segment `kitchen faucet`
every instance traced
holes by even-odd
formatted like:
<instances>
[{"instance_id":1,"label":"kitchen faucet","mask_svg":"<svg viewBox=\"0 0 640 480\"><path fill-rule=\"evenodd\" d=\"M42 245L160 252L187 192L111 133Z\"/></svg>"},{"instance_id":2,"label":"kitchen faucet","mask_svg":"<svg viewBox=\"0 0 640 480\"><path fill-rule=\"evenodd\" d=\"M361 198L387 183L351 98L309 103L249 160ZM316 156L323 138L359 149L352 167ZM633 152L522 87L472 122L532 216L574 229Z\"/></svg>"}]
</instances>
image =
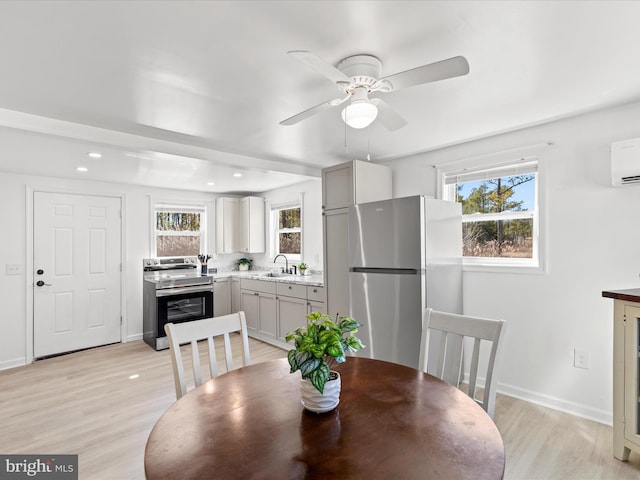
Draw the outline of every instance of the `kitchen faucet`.
<instances>
[{"instance_id":1,"label":"kitchen faucet","mask_svg":"<svg viewBox=\"0 0 640 480\"><path fill-rule=\"evenodd\" d=\"M286 256L283 254L279 254L274 257L274 263L275 263L277 258L279 257L283 257L284 258L286 263L285 272L287 273L291 273L289 270L288 264L288 260Z\"/></svg>"}]
</instances>

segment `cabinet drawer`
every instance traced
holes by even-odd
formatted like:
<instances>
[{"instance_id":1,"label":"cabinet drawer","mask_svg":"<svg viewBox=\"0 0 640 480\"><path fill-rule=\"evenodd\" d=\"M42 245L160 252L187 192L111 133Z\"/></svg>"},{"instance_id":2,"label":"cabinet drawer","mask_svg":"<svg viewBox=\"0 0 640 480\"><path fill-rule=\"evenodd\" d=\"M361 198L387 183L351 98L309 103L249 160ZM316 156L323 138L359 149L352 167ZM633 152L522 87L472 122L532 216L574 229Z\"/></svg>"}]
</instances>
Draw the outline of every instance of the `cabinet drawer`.
<instances>
[{"instance_id":1,"label":"cabinet drawer","mask_svg":"<svg viewBox=\"0 0 640 480\"><path fill-rule=\"evenodd\" d=\"M325 302L325 291L324 287L316 286L307 286L307 298L312 301Z\"/></svg>"},{"instance_id":2,"label":"cabinet drawer","mask_svg":"<svg viewBox=\"0 0 640 480\"><path fill-rule=\"evenodd\" d=\"M295 284L281 283L277 283L276 290L276 294L279 295L295 297L303 299L306 299L307 292L306 290L306 286L302 285Z\"/></svg>"},{"instance_id":3,"label":"cabinet drawer","mask_svg":"<svg viewBox=\"0 0 640 480\"><path fill-rule=\"evenodd\" d=\"M276 286L274 282L266 281L251 279L246 279L242 278L241 281L241 288L243 289L250 290L267 293L276 293Z\"/></svg>"}]
</instances>

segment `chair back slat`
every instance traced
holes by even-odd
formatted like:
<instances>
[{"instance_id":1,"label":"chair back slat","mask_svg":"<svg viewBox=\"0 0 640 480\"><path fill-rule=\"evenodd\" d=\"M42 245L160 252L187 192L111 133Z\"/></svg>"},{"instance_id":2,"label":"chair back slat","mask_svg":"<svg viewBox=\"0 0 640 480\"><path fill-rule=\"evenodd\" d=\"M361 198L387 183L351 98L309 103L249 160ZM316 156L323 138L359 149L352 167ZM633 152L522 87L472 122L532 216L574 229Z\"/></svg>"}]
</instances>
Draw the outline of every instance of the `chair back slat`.
<instances>
[{"instance_id":1,"label":"chair back slat","mask_svg":"<svg viewBox=\"0 0 640 480\"><path fill-rule=\"evenodd\" d=\"M504 329L504 321L454 314L426 309L423 316L423 328L420 352L420 368L427 373L429 358L429 347L432 336L437 332L441 335L438 344L436 375L454 386L459 387L463 377L463 354L465 345L464 338L473 338L470 361L468 394L493 417L495 405L495 380L496 360ZM481 346L484 343L490 343L491 347L485 369L484 393L481 400L475 397L479 378Z\"/></svg>"},{"instance_id":2,"label":"chair back slat","mask_svg":"<svg viewBox=\"0 0 640 480\"><path fill-rule=\"evenodd\" d=\"M192 366L194 377L195 385L198 386L202 383L202 377L200 363L200 358L198 344L197 340L191 341L192 353Z\"/></svg>"},{"instance_id":3,"label":"chair back slat","mask_svg":"<svg viewBox=\"0 0 640 480\"><path fill-rule=\"evenodd\" d=\"M180 346L187 343L191 343L192 355L192 363L195 386L202 385L202 375L200 363L200 356L198 341L206 339L209 352L209 366L211 379L219 374L216 356L216 348L214 337L224 335L225 363L228 371L233 369L233 355L229 333L240 333L242 349L242 366L250 365L250 356L245 315L243 310L233 314L176 324L170 323L165 325L165 329L169 342L176 393L178 399L187 392L185 371Z\"/></svg>"}]
</instances>

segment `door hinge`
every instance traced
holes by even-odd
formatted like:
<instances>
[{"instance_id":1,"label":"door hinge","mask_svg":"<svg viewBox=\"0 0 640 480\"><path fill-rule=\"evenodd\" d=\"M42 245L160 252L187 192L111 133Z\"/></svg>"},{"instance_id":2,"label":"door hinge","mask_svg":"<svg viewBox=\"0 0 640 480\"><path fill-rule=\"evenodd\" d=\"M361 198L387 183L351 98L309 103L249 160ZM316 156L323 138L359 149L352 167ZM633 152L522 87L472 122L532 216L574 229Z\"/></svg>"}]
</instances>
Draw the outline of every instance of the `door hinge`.
<instances>
[{"instance_id":1,"label":"door hinge","mask_svg":"<svg viewBox=\"0 0 640 480\"><path fill-rule=\"evenodd\" d=\"M122 326L123 322L123 318L121 315L120 319L120 323Z\"/></svg>"}]
</instances>

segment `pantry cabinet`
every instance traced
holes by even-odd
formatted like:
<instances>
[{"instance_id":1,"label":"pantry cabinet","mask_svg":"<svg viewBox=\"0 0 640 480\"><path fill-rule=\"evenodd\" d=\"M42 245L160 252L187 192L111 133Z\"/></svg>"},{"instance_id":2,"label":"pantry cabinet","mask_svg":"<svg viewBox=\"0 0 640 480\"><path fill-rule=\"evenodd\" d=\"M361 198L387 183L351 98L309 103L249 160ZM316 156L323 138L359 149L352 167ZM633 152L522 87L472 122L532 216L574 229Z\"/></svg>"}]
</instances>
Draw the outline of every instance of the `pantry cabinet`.
<instances>
[{"instance_id":1,"label":"pantry cabinet","mask_svg":"<svg viewBox=\"0 0 640 480\"><path fill-rule=\"evenodd\" d=\"M350 316L348 242L348 234L349 218L348 207L355 204L364 203L392 198L392 177L391 168L384 166L355 160L323 169L322 178L324 284L326 288L326 310L332 316L338 314L342 316Z\"/></svg>"}]
</instances>

